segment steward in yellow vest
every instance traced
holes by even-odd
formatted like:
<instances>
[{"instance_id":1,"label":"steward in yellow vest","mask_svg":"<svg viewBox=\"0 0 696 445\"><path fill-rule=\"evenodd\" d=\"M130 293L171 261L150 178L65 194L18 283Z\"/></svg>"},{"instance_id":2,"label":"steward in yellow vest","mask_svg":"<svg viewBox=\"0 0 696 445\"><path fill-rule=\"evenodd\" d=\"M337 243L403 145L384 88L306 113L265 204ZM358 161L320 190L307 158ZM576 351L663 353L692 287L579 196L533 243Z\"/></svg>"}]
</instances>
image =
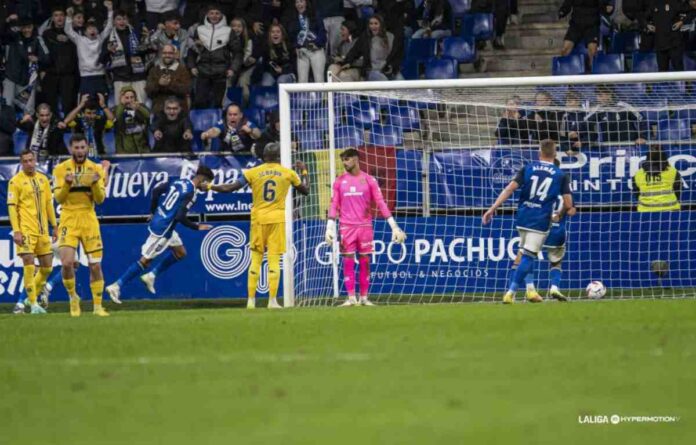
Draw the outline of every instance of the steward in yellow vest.
<instances>
[{"instance_id":1,"label":"steward in yellow vest","mask_svg":"<svg viewBox=\"0 0 696 445\"><path fill-rule=\"evenodd\" d=\"M634 191L638 194L638 202L637 211L644 212L676 211L681 209L679 199L681 188L681 177L678 171L668 163L664 152L658 147L651 147L646 160L633 178Z\"/></svg>"}]
</instances>

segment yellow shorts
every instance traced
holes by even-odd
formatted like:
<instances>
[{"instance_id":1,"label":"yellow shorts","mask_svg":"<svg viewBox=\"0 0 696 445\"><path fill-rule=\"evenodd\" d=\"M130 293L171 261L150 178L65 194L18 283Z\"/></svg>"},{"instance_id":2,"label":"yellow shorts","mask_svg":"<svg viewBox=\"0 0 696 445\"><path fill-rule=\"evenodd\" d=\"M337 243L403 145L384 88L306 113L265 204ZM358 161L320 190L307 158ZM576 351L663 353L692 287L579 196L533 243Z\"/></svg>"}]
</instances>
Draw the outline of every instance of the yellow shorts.
<instances>
[{"instance_id":1,"label":"yellow shorts","mask_svg":"<svg viewBox=\"0 0 696 445\"><path fill-rule=\"evenodd\" d=\"M285 224L281 223L264 224L252 223L250 231L250 246L251 250L263 253L267 249L269 254L274 254L279 255L285 253L286 247Z\"/></svg>"},{"instance_id":2,"label":"yellow shorts","mask_svg":"<svg viewBox=\"0 0 696 445\"><path fill-rule=\"evenodd\" d=\"M24 235L24 242L21 246L17 246L16 253L19 255L28 254L32 254L39 257L52 254L52 246L51 237L48 235L36 235L30 234L28 235Z\"/></svg>"},{"instance_id":3,"label":"yellow shorts","mask_svg":"<svg viewBox=\"0 0 696 445\"><path fill-rule=\"evenodd\" d=\"M70 247L77 249L80 243L81 243L91 262L97 262L101 261L103 248L99 224L94 212L76 212L61 215L58 230L58 241L59 247Z\"/></svg>"}]
</instances>

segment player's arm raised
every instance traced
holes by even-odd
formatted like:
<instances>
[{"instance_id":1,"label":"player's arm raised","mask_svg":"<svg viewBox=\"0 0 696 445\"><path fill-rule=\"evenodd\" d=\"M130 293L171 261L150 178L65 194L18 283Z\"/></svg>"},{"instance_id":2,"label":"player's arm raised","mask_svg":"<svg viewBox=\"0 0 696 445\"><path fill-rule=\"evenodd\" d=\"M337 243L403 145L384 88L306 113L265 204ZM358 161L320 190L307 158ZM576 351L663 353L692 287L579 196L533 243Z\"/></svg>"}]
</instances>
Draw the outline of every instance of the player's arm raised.
<instances>
[{"instance_id":1,"label":"player's arm raised","mask_svg":"<svg viewBox=\"0 0 696 445\"><path fill-rule=\"evenodd\" d=\"M375 178L371 178L368 182L371 192L374 201L382 216L386 219L392 230L392 241L398 244L402 243L406 240L407 236L403 230L399 227L387 206L380 188Z\"/></svg>"},{"instance_id":2,"label":"player's arm raised","mask_svg":"<svg viewBox=\"0 0 696 445\"><path fill-rule=\"evenodd\" d=\"M496 211L503 203L507 201L514 192L519 188L519 184L513 179L500 194L494 203L484 214L482 218L482 223L485 225L489 224L493 217Z\"/></svg>"}]
</instances>

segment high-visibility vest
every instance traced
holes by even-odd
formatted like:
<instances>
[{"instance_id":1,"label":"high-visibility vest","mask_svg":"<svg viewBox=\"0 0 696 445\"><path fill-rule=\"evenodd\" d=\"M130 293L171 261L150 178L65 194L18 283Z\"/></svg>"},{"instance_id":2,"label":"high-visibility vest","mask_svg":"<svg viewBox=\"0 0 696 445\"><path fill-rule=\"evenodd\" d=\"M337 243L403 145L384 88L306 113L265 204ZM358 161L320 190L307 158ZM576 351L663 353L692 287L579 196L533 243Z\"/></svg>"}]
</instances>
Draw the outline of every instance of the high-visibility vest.
<instances>
[{"instance_id":1,"label":"high-visibility vest","mask_svg":"<svg viewBox=\"0 0 696 445\"><path fill-rule=\"evenodd\" d=\"M680 204L674 191L674 185L677 175L677 171L673 166L668 166L667 169L661 172L658 180L647 181L647 174L643 168L639 169L635 176L635 182L640 192L638 207L638 212L655 212L681 210Z\"/></svg>"}]
</instances>

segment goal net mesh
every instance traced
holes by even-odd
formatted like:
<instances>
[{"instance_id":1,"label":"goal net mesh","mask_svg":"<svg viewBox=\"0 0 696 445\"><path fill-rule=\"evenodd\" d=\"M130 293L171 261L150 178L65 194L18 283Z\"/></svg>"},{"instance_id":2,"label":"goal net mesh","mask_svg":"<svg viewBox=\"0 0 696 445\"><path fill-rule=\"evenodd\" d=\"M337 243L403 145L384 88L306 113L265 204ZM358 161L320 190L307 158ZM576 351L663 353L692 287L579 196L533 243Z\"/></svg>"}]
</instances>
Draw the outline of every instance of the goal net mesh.
<instances>
[{"instance_id":1,"label":"goal net mesh","mask_svg":"<svg viewBox=\"0 0 696 445\"><path fill-rule=\"evenodd\" d=\"M565 220L566 239L560 290L572 299L586 298L585 287L590 281L600 281L607 287L606 299L696 297L696 226L695 222L696 148L693 141L696 121L696 85L689 82L663 82L577 85L438 88L437 80L430 88L378 90L290 92L290 123L293 159L306 162L311 180L311 195L294 199L293 236L294 264L284 272L294 274L295 305L332 305L346 297L340 246L325 243L325 229L334 176L345 172L339 154L349 146L359 150L361 169L376 177L390 210L409 237L404 244L391 243L391 228L375 211L373 252L371 256L369 298L380 303L408 303L498 301L508 286L519 240L515 227L516 193L497 213L491 225L483 226L480 218L521 167L538 156L539 140L557 140L559 166L569 175L577 214ZM671 164L680 174L679 211L637 212L639 196L633 180L650 151L659 151L664 162L659 169ZM533 276L536 288L545 296L549 286L549 252L543 251ZM333 101L333 120L328 110Z\"/></svg>"}]
</instances>

